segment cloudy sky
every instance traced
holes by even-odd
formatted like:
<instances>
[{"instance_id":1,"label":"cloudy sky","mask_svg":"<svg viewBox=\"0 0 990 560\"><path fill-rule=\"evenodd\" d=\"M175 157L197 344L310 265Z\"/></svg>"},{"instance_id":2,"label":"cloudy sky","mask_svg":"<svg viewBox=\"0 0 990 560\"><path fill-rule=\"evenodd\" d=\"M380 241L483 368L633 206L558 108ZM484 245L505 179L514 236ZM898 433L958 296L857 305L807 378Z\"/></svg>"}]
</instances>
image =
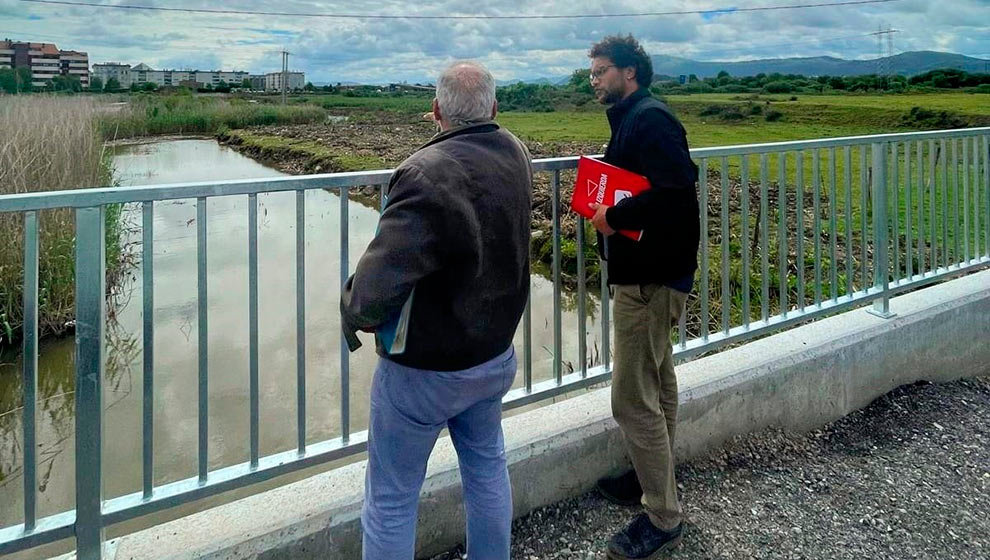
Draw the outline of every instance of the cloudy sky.
<instances>
[{"instance_id":1,"label":"cloudy sky","mask_svg":"<svg viewBox=\"0 0 990 560\"><path fill-rule=\"evenodd\" d=\"M478 16L611 14L693 10L723 10L715 13L685 15L559 19L363 19L263 15L183 13L44 4L14 0L0 0L0 38L53 42L61 48L88 51L91 63L110 61L144 62L155 68L233 69L261 73L280 70L280 49L291 51L291 69L306 71L307 80L318 82L354 81L372 83L431 80L448 61L465 57L484 62L500 80L563 76L587 64L588 45L606 35L631 32L643 41L649 52L705 60L724 60L827 55L857 59L877 57L877 39L868 35L882 25L896 30L894 51L939 50L990 59L990 0L899 0L886 3L741 13L735 9L808 3L809 0L699 1L677 0L547 0L538 3L513 0L435 0L431 3L389 0L363 1L282 0L278 2L249 0L86 0L98 4L200 9L398 16ZM819 3L844 0L810 0Z\"/></svg>"}]
</instances>

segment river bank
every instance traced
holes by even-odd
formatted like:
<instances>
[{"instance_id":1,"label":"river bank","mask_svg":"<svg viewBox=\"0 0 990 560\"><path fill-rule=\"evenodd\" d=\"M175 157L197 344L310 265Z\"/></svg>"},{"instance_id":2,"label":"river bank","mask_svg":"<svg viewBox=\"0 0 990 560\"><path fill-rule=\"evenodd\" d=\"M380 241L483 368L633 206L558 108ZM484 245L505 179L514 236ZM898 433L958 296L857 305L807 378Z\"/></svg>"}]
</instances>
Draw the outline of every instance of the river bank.
<instances>
[{"instance_id":1,"label":"river bank","mask_svg":"<svg viewBox=\"0 0 990 560\"><path fill-rule=\"evenodd\" d=\"M216 136L220 142L258 161L290 174L325 173L393 168L427 142L435 133L434 125L409 114L382 112L373 117L322 124L262 126L239 130L225 130ZM550 174L542 173L534 176L532 213L533 253L535 259L548 265L552 263L552 186ZM562 270L569 285L576 286L576 217L566 209L573 184L573 172L563 172L561 179ZM548 142L526 141L526 145L534 158L557 157L601 153L602 145L598 142ZM596 285L598 275L597 258L589 245L586 249L589 282ZM378 188L356 189L356 193L370 205L378 206ZM594 238L589 227L588 240Z\"/></svg>"},{"instance_id":2,"label":"river bank","mask_svg":"<svg viewBox=\"0 0 990 560\"><path fill-rule=\"evenodd\" d=\"M77 189L113 184L113 169L110 155L99 133L100 105L90 99L43 96L6 96L0 103L0 195ZM38 211L38 337L71 333L74 323L74 217L71 209L60 208ZM0 212L0 238L5 240L0 246L0 354L15 347L22 339L23 315L25 218L20 212ZM106 210L106 238L107 286L110 293L115 290L131 261L120 241L121 233L127 226L123 219L120 205L109 205Z\"/></svg>"},{"instance_id":3,"label":"river bank","mask_svg":"<svg viewBox=\"0 0 990 560\"><path fill-rule=\"evenodd\" d=\"M433 125L416 115L383 111L372 115L352 112L345 120L323 124L264 126L219 133L219 142L255 159L290 174L354 171L395 167L434 135ZM795 239L803 232L805 254L816 244L810 226L815 220L815 193L805 187L800 204L804 230L799 223L797 191L789 188L782 206L778 200L779 189L774 177L770 178L766 197L771 219L767 239L762 239L760 230L762 197L761 183L751 177L747 186L750 212L745 234L742 227L743 188L738 169L733 166L728 173L729 255L728 291L730 320L735 325L749 308L752 320L757 320L763 297L762 283L768 283L769 311L776 312L781 304L779 258L779 208L784 207L786 234L791 242L786 244L789 279L800 275ZM550 269L553 261L553 193L551 173L537 173L533 185L531 256L535 266ZM577 217L568 207L576 174L572 171L563 171L560 178L561 265L562 283L571 290L577 287ZM707 233L709 271L722 269L722 171L713 164L708 168ZM726 278L715 273L708 278L709 317L702 317L698 294L702 282L697 281L687 309L687 333L691 338L722 323L722 286ZM582 140L540 141L524 140L534 159L602 153L604 145L595 139ZM837 248L835 263L851 262L857 271L865 242L867 255L873 254L869 239L854 227L858 220L848 225L843 221L835 233ZM587 289L596 292L600 283L600 261L595 248L595 230L585 222L585 258ZM766 251L770 267L764 279L755 260L746 283L740 262L745 247L754 260ZM354 191L355 199L373 208L378 208L378 188L371 187ZM797 303L800 295L813 296L813 286L808 283L802 291L795 282L787 282L788 301ZM828 200L827 193L820 193L819 219L827 221L831 205L845 202ZM831 244L831 232L823 227L819 240L821 247ZM832 267L832 255L820 255L823 271ZM743 299L748 284L753 305L745 307ZM840 277L837 294L845 294L844 275ZM831 293L830 278L823 281L824 293ZM847 236L854 250L847 255ZM810 272L803 277L810 283Z\"/></svg>"}]
</instances>

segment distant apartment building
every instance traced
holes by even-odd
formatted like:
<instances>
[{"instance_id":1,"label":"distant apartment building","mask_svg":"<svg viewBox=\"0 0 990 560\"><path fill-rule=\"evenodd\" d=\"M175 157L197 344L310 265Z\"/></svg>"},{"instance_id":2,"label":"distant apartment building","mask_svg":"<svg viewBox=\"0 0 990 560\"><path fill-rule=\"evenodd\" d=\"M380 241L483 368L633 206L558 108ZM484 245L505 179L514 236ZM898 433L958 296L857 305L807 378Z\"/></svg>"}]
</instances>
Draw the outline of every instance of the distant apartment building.
<instances>
[{"instance_id":1,"label":"distant apartment building","mask_svg":"<svg viewBox=\"0 0 990 560\"><path fill-rule=\"evenodd\" d=\"M282 91L283 72L272 72L265 74L265 84L264 89L267 91ZM305 76L303 72L287 72L286 75L287 88L289 91L300 90L305 86Z\"/></svg>"},{"instance_id":2,"label":"distant apartment building","mask_svg":"<svg viewBox=\"0 0 990 560\"><path fill-rule=\"evenodd\" d=\"M122 88L129 88L133 83L142 86L148 83L152 83L159 87L177 87L181 86L202 88L207 86L216 87L223 83L233 87L239 87L245 78L249 78L250 73L241 71L211 71L189 70L156 70L143 63L133 66L113 62L94 65L94 75L99 76L106 82L110 77L116 78Z\"/></svg>"},{"instance_id":3,"label":"distant apartment building","mask_svg":"<svg viewBox=\"0 0 990 560\"><path fill-rule=\"evenodd\" d=\"M253 91L265 91L266 75L250 75L250 82L251 84L250 89Z\"/></svg>"},{"instance_id":4,"label":"distant apartment building","mask_svg":"<svg viewBox=\"0 0 990 560\"><path fill-rule=\"evenodd\" d=\"M19 42L6 39L0 41L0 68L30 68L33 87L42 88L48 85L55 76L74 76L78 78L83 88L88 88L90 79L88 55L84 52L60 50L56 45L48 43L41 43Z\"/></svg>"},{"instance_id":5,"label":"distant apartment building","mask_svg":"<svg viewBox=\"0 0 990 560\"><path fill-rule=\"evenodd\" d=\"M93 77L99 77L105 86L110 79L115 79L122 87L126 88L130 86L131 82L130 71L132 66L115 62L106 62L108 63L96 64L93 65Z\"/></svg>"}]
</instances>

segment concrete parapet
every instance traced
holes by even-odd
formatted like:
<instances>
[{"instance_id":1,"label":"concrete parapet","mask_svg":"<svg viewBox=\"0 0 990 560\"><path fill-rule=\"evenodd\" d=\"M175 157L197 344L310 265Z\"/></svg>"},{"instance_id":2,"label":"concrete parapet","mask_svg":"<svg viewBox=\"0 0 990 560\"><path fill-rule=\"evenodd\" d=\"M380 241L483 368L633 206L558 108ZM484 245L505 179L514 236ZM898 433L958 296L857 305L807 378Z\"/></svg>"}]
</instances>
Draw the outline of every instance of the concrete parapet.
<instances>
[{"instance_id":1,"label":"concrete parapet","mask_svg":"<svg viewBox=\"0 0 990 560\"><path fill-rule=\"evenodd\" d=\"M892 299L893 319L880 319L859 308L679 366L680 404L677 450L680 459L695 457L733 436L774 426L793 431L810 430L858 409L897 386L919 380L946 381L990 371L990 271L983 271ZM122 559L248 558L360 558L360 519L365 463L360 462L120 538L111 543L111 558ZM504 424L516 516L589 490L599 476L620 470L627 464L620 432L611 417L608 387L508 418ZM456 545L465 534L456 456L448 439L441 439L431 459L421 501L418 538L419 554L432 555Z\"/></svg>"}]
</instances>

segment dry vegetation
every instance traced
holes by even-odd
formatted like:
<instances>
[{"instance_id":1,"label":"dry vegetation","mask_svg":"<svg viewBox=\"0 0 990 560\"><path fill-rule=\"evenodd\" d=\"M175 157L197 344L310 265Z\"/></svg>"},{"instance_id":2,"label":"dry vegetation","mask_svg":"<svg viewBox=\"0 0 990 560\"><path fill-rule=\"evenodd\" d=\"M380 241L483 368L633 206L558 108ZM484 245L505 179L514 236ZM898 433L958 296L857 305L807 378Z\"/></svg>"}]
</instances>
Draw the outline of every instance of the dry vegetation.
<instances>
[{"instance_id":1,"label":"dry vegetation","mask_svg":"<svg viewBox=\"0 0 990 560\"><path fill-rule=\"evenodd\" d=\"M109 161L98 130L99 106L91 100L48 96L6 96L0 99L0 195L92 187L110 182ZM70 209L55 209L40 212L39 325L41 333L62 333L73 316L74 294L73 277L74 221ZM24 222L21 212L0 213L0 260L0 349L17 340L22 321L23 258ZM115 231L119 209L108 210L108 237ZM108 249L108 255L112 254L114 243Z\"/></svg>"}]
</instances>

